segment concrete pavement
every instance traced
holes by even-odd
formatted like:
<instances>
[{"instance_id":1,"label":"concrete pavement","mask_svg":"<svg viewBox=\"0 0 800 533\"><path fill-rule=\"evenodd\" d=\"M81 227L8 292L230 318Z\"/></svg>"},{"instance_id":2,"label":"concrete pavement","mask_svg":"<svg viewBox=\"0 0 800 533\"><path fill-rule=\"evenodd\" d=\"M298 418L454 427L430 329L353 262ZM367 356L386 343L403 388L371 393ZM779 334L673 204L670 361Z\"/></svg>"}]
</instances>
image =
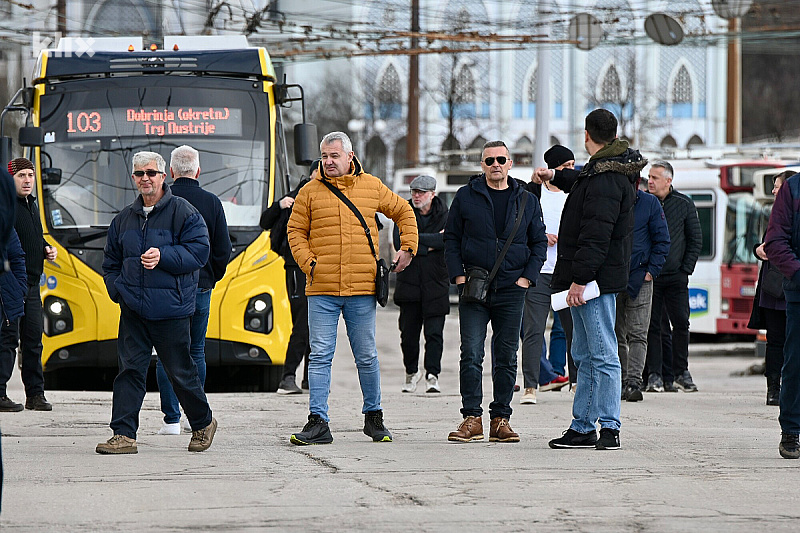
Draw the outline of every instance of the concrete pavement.
<instances>
[{"instance_id":1,"label":"concrete pavement","mask_svg":"<svg viewBox=\"0 0 800 533\"><path fill-rule=\"evenodd\" d=\"M446 436L459 422L457 318L451 314L446 325L441 395L400 393L404 372L398 345L397 308L378 310L378 331L386 424L395 437L394 443L373 443L362 434L363 418L355 368L342 326L335 361L330 403L334 444L301 448L288 443L288 435L304 426L308 396L279 396L275 394L211 394L210 399L219 427L212 449L195 455L186 451L190 436L159 436L160 418L157 393L148 393L141 416L138 456L100 456L93 451L97 443L110 437L111 392L47 391L53 412L0 413L5 480L0 525L3 531L265 531L466 531L685 531L691 529L714 531L797 530L800 513L792 492L800 478L800 461L784 460L778 454L777 408L764 406L765 380L759 376L730 377L732 371L743 370L756 360L751 357L693 355L689 363L700 393L646 394L643 403L622 403L622 451L550 450L546 443L569 427L572 396L567 392L540 392L538 405L520 406L515 395L511 425L521 436L521 443L447 443ZM13 400L25 400L17 373L8 390ZM491 392L487 366L484 391Z\"/></svg>"}]
</instances>

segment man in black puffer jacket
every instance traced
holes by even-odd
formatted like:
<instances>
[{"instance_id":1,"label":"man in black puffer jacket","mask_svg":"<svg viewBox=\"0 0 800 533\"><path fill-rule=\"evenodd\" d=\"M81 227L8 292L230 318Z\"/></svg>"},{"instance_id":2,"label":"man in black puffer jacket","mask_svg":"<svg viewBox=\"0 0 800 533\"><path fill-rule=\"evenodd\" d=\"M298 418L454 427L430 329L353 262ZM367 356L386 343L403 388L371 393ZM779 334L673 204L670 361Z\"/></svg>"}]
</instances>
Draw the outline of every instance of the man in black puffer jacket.
<instances>
[{"instance_id":1,"label":"man in black puffer jacket","mask_svg":"<svg viewBox=\"0 0 800 533\"><path fill-rule=\"evenodd\" d=\"M688 278L693 272L702 247L702 233L696 208L691 199L672 188L674 170L668 161L655 161L651 166L648 177L648 190L660 200L669 230L671 245L666 261L658 278L654 280L651 318L649 327L646 366L647 381L646 392L662 392L673 383L663 381L662 374L663 359L661 338L662 308L666 309L672 327L673 355L672 367L675 385L687 392L697 391L688 368L689 318Z\"/></svg>"},{"instance_id":2,"label":"man in black puffer jacket","mask_svg":"<svg viewBox=\"0 0 800 533\"><path fill-rule=\"evenodd\" d=\"M402 272L397 274L397 281L394 293L394 301L400 307L399 326L401 334L401 346L406 374L402 392L414 392L422 376L419 370L419 343L420 333L424 327L425 347L424 363L427 393L440 393L438 378L440 373L443 348L443 330L446 316L449 312L449 279L444 257L444 242L443 233L448 215L448 208L440 198L435 195L436 181L432 176L422 175L416 177L410 184L412 197L409 201L413 208L417 223L419 239L418 251L409 266ZM401 244L399 229L395 224L393 234L394 249L399 249Z\"/></svg>"},{"instance_id":3,"label":"man in black puffer jacket","mask_svg":"<svg viewBox=\"0 0 800 533\"><path fill-rule=\"evenodd\" d=\"M570 307L574 325L573 330L572 356L578 370L577 386L573 406L573 422L563 436L548 443L553 448L580 448L619 449L621 372L615 328L617 294L626 290L631 256L635 198L635 182L646 162L637 151L628 148L628 143L616 138L617 121L613 114L602 108L590 112L585 121L585 147L591 158L583 168L571 189L562 213L558 239L558 257L551 284L554 291L568 290L567 303ZM583 298L586 285L594 279L598 284L601 296L588 301ZM596 434L596 423L600 422L600 440Z\"/></svg>"}]
</instances>

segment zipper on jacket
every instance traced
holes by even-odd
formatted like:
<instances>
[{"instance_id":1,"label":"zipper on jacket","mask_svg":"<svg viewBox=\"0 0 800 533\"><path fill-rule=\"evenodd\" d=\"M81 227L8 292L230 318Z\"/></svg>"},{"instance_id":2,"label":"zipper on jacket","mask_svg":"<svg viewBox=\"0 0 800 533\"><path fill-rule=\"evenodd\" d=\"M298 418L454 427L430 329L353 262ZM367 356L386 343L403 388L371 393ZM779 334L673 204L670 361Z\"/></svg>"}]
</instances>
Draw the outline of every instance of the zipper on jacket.
<instances>
[{"instance_id":1,"label":"zipper on jacket","mask_svg":"<svg viewBox=\"0 0 800 533\"><path fill-rule=\"evenodd\" d=\"M140 258L140 267L142 274L140 277L140 293L142 297L139 303L140 307L139 312L140 317L143 314L144 298L143 299L144 291L144 281L145 269L141 262ZM142 249L146 244L146 228L148 220L148 213L145 211L144 216L145 219L141 229L142 233ZM143 250L142 253L146 252L146 250Z\"/></svg>"}]
</instances>

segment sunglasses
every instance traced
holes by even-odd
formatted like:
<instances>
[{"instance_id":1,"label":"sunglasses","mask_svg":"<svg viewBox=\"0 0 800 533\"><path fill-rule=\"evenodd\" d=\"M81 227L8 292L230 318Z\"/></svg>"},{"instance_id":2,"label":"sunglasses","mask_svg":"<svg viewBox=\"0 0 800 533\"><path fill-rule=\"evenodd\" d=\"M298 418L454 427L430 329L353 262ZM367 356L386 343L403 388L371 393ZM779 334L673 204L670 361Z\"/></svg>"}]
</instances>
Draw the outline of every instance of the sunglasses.
<instances>
[{"instance_id":1,"label":"sunglasses","mask_svg":"<svg viewBox=\"0 0 800 533\"><path fill-rule=\"evenodd\" d=\"M162 173L162 172L155 170L149 169L145 171L139 170L135 171L131 174L139 178L142 178L145 174L149 177L152 178L157 176Z\"/></svg>"},{"instance_id":2,"label":"sunglasses","mask_svg":"<svg viewBox=\"0 0 800 533\"><path fill-rule=\"evenodd\" d=\"M502 156L495 157L489 157L485 158L484 162L486 166L492 166L496 160L498 164L503 165L509 160L507 157L503 156Z\"/></svg>"}]
</instances>

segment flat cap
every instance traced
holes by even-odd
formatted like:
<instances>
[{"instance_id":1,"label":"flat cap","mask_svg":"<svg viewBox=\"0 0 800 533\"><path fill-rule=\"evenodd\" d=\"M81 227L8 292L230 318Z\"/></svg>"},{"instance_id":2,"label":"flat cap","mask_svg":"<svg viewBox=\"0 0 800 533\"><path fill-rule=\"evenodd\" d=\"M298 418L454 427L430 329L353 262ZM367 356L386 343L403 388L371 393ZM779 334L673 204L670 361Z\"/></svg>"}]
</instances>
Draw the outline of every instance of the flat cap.
<instances>
[{"instance_id":1,"label":"flat cap","mask_svg":"<svg viewBox=\"0 0 800 533\"><path fill-rule=\"evenodd\" d=\"M436 180L432 176L426 175L420 175L415 178L410 184L410 190L435 191L436 189Z\"/></svg>"}]
</instances>

